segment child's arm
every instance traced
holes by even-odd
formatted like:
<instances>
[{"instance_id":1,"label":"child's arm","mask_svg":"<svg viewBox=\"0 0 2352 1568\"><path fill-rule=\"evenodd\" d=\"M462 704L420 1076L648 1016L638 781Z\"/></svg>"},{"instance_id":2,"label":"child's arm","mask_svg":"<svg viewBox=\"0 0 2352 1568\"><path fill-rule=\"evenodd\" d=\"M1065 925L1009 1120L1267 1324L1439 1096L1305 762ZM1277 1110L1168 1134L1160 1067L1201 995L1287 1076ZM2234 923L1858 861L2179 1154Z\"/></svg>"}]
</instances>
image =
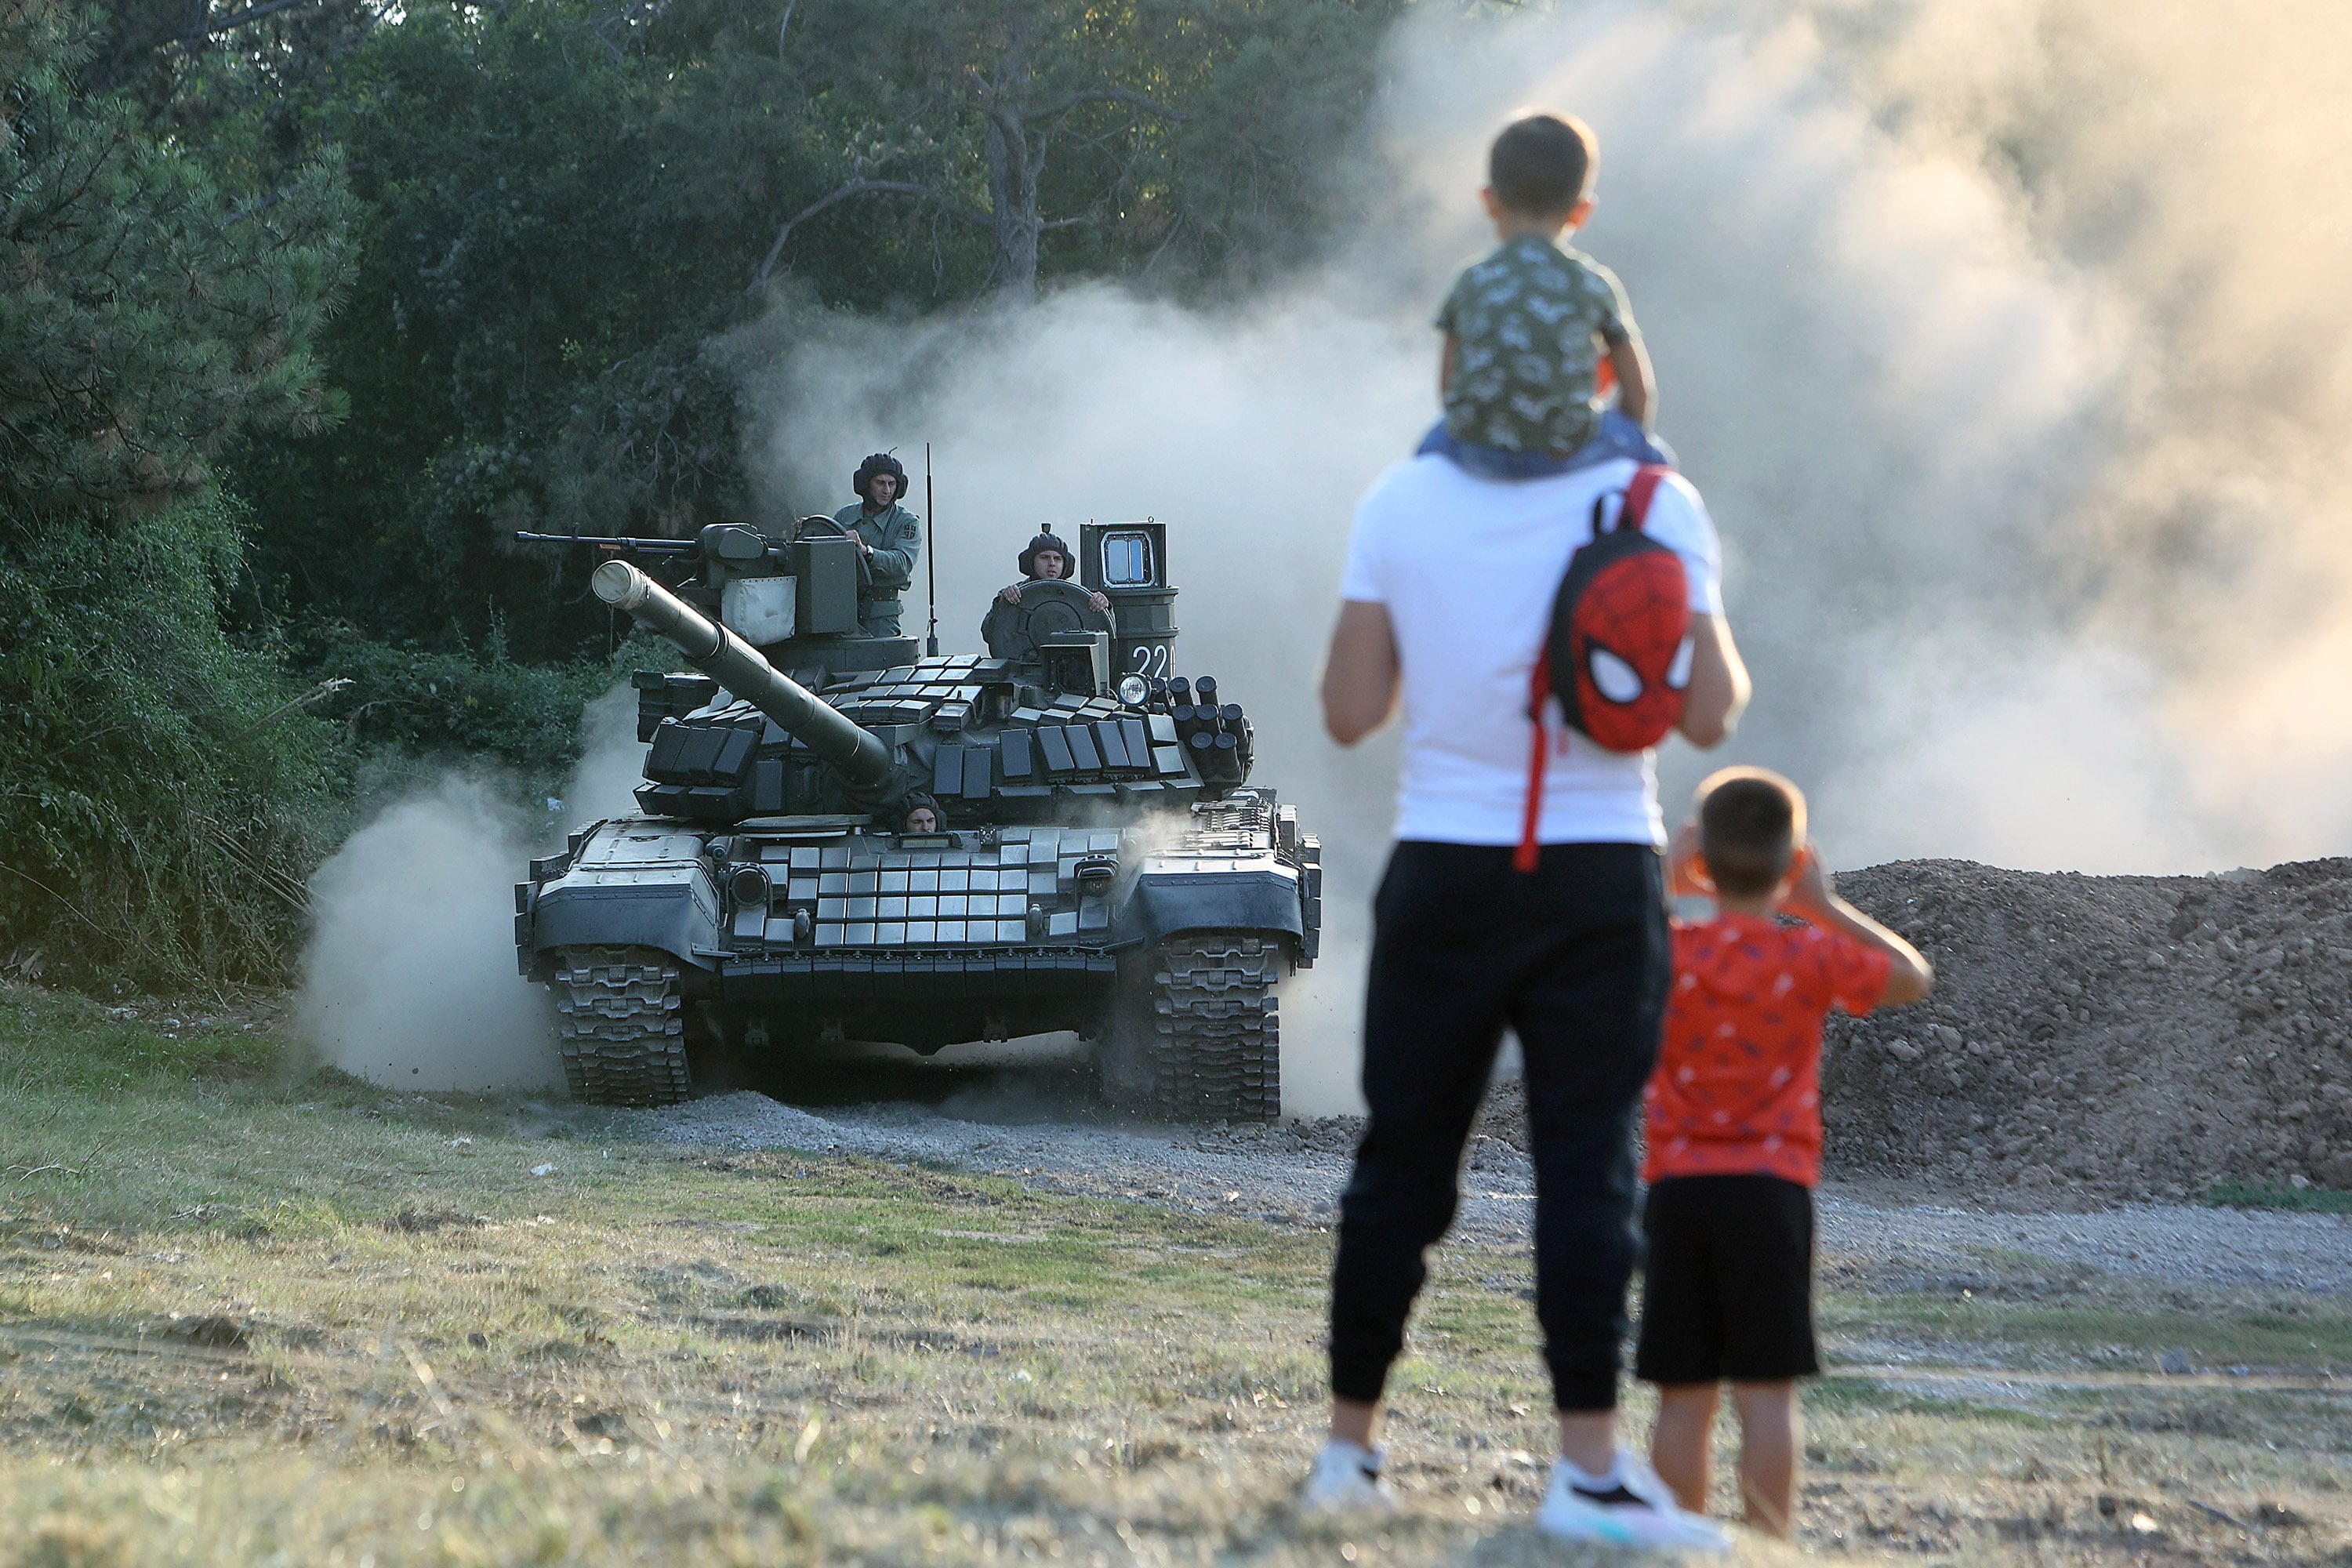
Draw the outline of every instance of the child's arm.
<instances>
[{"instance_id":1,"label":"child's arm","mask_svg":"<svg viewBox=\"0 0 2352 1568\"><path fill-rule=\"evenodd\" d=\"M1714 898L1716 889L1706 872L1699 848L1698 826L1696 821L1690 821L1679 830L1667 851L1666 892L1669 899L1690 897Z\"/></svg>"},{"instance_id":2,"label":"child's arm","mask_svg":"<svg viewBox=\"0 0 2352 1568\"><path fill-rule=\"evenodd\" d=\"M1646 429L1650 427L1654 416L1654 387L1653 369L1640 337L1628 335L1623 341L1608 344L1608 357L1615 374L1619 393L1619 410Z\"/></svg>"},{"instance_id":3,"label":"child's arm","mask_svg":"<svg viewBox=\"0 0 2352 1568\"><path fill-rule=\"evenodd\" d=\"M1934 984L1933 968L1926 958L1904 938L1838 897L1819 856L1809 844L1801 852L1804 861L1790 891L1782 898L1782 910L1887 953L1892 965L1880 1006L1897 1006L1918 1002L1927 996Z\"/></svg>"},{"instance_id":4,"label":"child's arm","mask_svg":"<svg viewBox=\"0 0 2352 1568\"><path fill-rule=\"evenodd\" d=\"M1449 390L1457 366L1460 344L1458 335L1450 331L1444 336L1440 368L1439 389L1442 401Z\"/></svg>"}]
</instances>

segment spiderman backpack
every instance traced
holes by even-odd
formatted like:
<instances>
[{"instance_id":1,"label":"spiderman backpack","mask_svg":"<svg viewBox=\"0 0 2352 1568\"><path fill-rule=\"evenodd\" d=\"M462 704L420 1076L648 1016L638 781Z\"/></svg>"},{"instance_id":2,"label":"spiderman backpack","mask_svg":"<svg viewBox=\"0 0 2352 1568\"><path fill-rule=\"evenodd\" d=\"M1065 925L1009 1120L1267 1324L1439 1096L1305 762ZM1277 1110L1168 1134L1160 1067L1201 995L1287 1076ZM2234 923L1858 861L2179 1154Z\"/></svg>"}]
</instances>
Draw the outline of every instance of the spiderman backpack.
<instances>
[{"instance_id":1,"label":"spiderman backpack","mask_svg":"<svg viewBox=\"0 0 2352 1568\"><path fill-rule=\"evenodd\" d=\"M1536 870L1539 857L1538 833L1548 746L1545 708L1556 696L1566 724L1602 749L1622 752L1642 752L1662 742L1682 717L1693 655L1686 573L1679 555L1642 529L1651 500L1671 470L1653 464L1637 468L1612 525L1607 517L1610 495L1595 502L1593 538L1574 552L1556 595L1542 654L1533 664L1529 705L1534 738L1522 837L1514 862L1521 872Z\"/></svg>"}]
</instances>

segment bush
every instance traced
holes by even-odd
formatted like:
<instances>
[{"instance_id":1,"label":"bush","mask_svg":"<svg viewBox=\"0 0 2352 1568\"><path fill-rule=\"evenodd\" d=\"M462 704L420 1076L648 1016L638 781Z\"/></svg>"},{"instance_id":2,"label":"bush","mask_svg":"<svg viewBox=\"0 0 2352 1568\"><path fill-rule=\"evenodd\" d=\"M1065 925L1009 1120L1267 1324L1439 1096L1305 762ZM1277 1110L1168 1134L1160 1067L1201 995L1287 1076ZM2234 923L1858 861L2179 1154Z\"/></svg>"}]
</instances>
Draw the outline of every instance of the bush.
<instances>
[{"instance_id":1,"label":"bush","mask_svg":"<svg viewBox=\"0 0 2352 1568\"><path fill-rule=\"evenodd\" d=\"M232 500L212 493L150 516L110 524L53 518L38 528L0 529L0 964L84 984L112 978L151 987L211 980L276 980L298 942L307 899L302 880L323 851L352 760L332 727L309 715L274 646L235 644L222 629L222 592L237 569L243 513Z\"/></svg>"},{"instance_id":2,"label":"bush","mask_svg":"<svg viewBox=\"0 0 2352 1568\"><path fill-rule=\"evenodd\" d=\"M305 640L301 662L322 679L345 678L353 683L337 698L351 744L381 761L385 753L433 763L491 761L517 773L529 794L554 786L578 759L583 707L641 666L670 668L677 660L674 650L625 642L611 660L583 660L559 665L530 665L514 661L495 632L487 648L444 651L373 641L347 626L334 626Z\"/></svg>"}]
</instances>

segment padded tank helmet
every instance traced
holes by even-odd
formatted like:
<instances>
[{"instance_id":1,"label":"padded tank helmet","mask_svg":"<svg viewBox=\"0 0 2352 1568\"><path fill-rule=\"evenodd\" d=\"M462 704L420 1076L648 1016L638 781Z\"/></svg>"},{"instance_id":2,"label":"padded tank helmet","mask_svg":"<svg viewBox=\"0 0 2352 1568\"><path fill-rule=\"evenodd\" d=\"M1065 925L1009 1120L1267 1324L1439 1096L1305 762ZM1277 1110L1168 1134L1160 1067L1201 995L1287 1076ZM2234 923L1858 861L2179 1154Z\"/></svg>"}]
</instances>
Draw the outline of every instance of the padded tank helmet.
<instances>
[{"instance_id":1,"label":"padded tank helmet","mask_svg":"<svg viewBox=\"0 0 2352 1568\"><path fill-rule=\"evenodd\" d=\"M1052 551L1060 553L1064 563L1064 577L1075 578L1076 563L1067 544L1048 529L1042 529L1029 542L1017 558L1017 567L1024 580L1036 577L1035 558L1040 552Z\"/></svg>"},{"instance_id":2,"label":"padded tank helmet","mask_svg":"<svg viewBox=\"0 0 2352 1568\"><path fill-rule=\"evenodd\" d=\"M876 453L866 457L856 469L853 478L853 490L861 501L871 502L868 487L873 478L881 474L889 474L897 479L897 499L903 500L908 491L906 470L898 459L889 453Z\"/></svg>"}]
</instances>

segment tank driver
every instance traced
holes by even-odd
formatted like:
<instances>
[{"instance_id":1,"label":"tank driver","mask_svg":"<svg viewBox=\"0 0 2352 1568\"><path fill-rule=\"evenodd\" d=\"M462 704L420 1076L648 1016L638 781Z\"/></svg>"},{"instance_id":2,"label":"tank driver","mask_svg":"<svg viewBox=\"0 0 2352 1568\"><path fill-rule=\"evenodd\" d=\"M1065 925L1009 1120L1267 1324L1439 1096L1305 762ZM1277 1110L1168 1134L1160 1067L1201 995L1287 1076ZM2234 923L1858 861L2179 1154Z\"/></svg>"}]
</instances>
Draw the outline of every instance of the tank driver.
<instances>
[{"instance_id":1,"label":"tank driver","mask_svg":"<svg viewBox=\"0 0 2352 1568\"><path fill-rule=\"evenodd\" d=\"M1072 574L1073 559L1066 542L1047 529L1037 533L1016 559L1024 582L1067 580ZM997 597L1005 603L1016 605L1021 602L1023 584L1016 583L1003 589ZM1097 590L1089 594L1089 602L1097 612L1108 610L1108 599Z\"/></svg>"},{"instance_id":2,"label":"tank driver","mask_svg":"<svg viewBox=\"0 0 2352 1568\"><path fill-rule=\"evenodd\" d=\"M900 461L886 452L867 456L856 469L852 487L861 500L835 513L834 521L860 546L859 616L863 632L871 637L901 636L901 595L909 584L922 546L919 518L898 502L906 490L906 472Z\"/></svg>"}]
</instances>

